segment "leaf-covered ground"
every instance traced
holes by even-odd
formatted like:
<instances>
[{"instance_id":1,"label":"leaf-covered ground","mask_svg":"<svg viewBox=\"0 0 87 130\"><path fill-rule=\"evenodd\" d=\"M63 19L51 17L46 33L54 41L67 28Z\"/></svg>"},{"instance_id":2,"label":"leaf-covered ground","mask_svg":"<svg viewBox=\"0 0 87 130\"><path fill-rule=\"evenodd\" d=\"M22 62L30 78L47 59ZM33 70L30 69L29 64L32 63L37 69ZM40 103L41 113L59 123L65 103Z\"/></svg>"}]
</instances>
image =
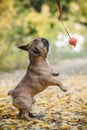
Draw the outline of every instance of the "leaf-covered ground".
<instances>
[{"instance_id":1,"label":"leaf-covered ground","mask_svg":"<svg viewBox=\"0 0 87 130\"><path fill-rule=\"evenodd\" d=\"M32 108L32 113L37 117L32 119L31 121L27 121L19 119L18 119L17 115L18 111L15 107L12 106L11 101L11 97L8 97L7 94L8 90L15 87L15 86L18 82L18 80L19 78L22 73L21 71L19 75L17 73L12 76L14 77L7 75L3 75L5 76L0 75L0 119L0 130L87 130L87 71L85 71L85 72L69 76L65 76L65 74L62 79L64 84L68 85L69 87L69 91L67 92L62 92L59 88L55 86L51 86L41 93L39 94L35 97L36 101Z\"/></svg>"}]
</instances>

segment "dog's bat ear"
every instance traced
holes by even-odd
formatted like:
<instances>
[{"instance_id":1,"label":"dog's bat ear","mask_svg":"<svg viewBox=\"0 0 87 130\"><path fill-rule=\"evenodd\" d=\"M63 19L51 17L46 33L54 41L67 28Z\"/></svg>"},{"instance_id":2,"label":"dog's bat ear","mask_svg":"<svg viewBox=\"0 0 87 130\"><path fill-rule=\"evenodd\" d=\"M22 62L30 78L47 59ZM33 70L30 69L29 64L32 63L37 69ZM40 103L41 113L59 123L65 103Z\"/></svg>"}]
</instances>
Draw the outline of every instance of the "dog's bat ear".
<instances>
[{"instance_id":1,"label":"dog's bat ear","mask_svg":"<svg viewBox=\"0 0 87 130\"><path fill-rule=\"evenodd\" d=\"M28 51L28 44L26 45L21 45L17 47L23 50Z\"/></svg>"}]
</instances>

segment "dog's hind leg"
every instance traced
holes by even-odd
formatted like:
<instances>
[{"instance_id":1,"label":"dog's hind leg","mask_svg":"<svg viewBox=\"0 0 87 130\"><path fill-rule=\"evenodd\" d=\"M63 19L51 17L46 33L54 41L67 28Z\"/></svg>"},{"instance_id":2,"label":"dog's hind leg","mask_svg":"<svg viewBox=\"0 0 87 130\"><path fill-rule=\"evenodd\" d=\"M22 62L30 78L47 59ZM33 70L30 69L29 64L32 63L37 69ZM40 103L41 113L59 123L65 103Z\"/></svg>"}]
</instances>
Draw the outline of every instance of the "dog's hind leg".
<instances>
[{"instance_id":1,"label":"dog's hind leg","mask_svg":"<svg viewBox=\"0 0 87 130\"><path fill-rule=\"evenodd\" d=\"M35 118L37 116L35 116L30 112L29 111L29 115L31 118ZM32 103L33 105L36 101L34 97L33 96Z\"/></svg>"},{"instance_id":2,"label":"dog's hind leg","mask_svg":"<svg viewBox=\"0 0 87 130\"><path fill-rule=\"evenodd\" d=\"M19 108L19 113L17 115L19 119L22 115L22 112L24 112L20 109Z\"/></svg>"},{"instance_id":3,"label":"dog's hind leg","mask_svg":"<svg viewBox=\"0 0 87 130\"><path fill-rule=\"evenodd\" d=\"M16 98L13 98L13 105L19 109L19 117L22 118L29 120L30 119L29 116L29 112L31 111L32 103L32 99L30 95L27 96L23 94L22 94Z\"/></svg>"},{"instance_id":4,"label":"dog's hind leg","mask_svg":"<svg viewBox=\"0 0 87 130\"><path fill-rule=\"evenodd\" d=\"M28 120L28 121L32 119L29 115L29 112L24 110L23 109L22 116L20 116L24 119Z\"/></svg>"}]
</instances>

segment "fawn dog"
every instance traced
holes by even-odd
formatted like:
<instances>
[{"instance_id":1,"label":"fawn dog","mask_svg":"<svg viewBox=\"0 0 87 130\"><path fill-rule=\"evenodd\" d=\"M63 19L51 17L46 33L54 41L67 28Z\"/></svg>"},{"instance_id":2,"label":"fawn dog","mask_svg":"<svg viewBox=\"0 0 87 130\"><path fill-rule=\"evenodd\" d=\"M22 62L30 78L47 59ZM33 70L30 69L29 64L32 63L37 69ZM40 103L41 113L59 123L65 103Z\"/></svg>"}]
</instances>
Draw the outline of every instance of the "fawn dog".
<instances>
[{"instance_id":1,"label":"fawn dog","mask_svg":"<svg viewBox=\"0 0 87 130\"><path fill-rule=\"evenodd\" d=\"M27 45L23 45L19 46L19 48L24 50L28 51L30 63L29 63L26 74L16 87L12 90L8 92L9 93L7 94L12 96L12 101L13 105L19 109L19 116L22 118L26 118L24 119L30 120L30 118L29 113L30 113L33 102L33 97L38 93L42 91L48 87L48 86L53 85L57 85L61 90L66 91L67 91L66 87L59 81L58 77L58 73L53 72L53 70L46 60L47 54L49 50L49 43L47 39L43 38L39 38L35 39L28 44Z\"/></svg>"}]
</instances>

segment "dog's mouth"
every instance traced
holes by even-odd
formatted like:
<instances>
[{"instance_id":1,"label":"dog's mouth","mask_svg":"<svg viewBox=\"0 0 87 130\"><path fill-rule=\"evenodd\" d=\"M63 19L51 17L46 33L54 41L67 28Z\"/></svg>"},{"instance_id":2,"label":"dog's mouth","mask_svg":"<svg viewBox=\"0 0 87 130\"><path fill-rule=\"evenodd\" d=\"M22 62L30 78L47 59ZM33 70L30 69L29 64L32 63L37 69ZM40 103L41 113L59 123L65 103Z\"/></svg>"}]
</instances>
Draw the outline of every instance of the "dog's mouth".
<instances>
[{"instance_id":1,"label":"dog's mouth","mask_svg":"<svg viewBox=\"0 0 87 130\"><path fill-rule=\"evenodd\" d=\"M40 51L36 46L33 51L35 53L40 55Z\"/></svg>"},{"instance_id":2,"label":"dog's mouth","mask_svg":"<svg viewBox=\"0 0 87 130\"><path fill-rule=\"evenodd\" d=\"M40 56L40 50L36 47L34 47L34 48L30 50L30 54L33 56Z\"/></svg>"}]
</instances>

